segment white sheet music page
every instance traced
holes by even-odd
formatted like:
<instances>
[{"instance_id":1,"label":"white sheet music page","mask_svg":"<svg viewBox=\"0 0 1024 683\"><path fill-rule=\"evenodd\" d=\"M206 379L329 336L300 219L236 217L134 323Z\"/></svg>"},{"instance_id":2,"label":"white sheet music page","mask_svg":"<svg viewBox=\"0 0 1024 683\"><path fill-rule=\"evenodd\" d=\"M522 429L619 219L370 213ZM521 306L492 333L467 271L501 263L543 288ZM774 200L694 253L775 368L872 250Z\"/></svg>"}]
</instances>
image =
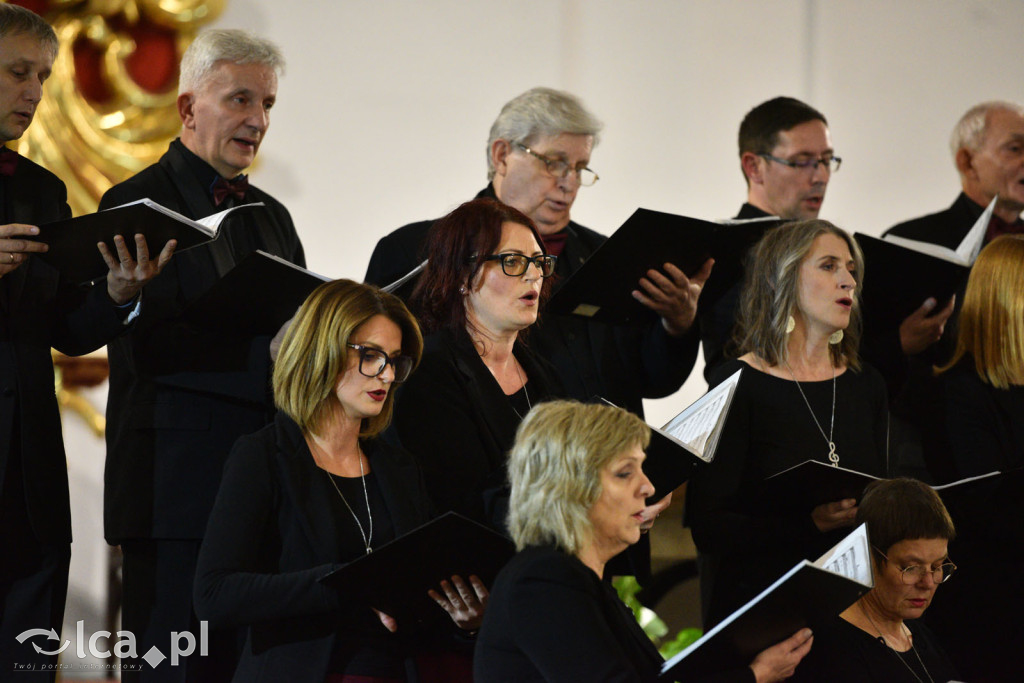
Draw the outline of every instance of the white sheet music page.
<instances>
[{"instance_id":1,"label":"white sheet music page","mask_svg":"<svg viewBox=\"0 0 1024 683\"><path fill-rule=\"evenodd\" d=\"M820 568L849 578L869 587L873 587L873 579L870 554L870 545L866 524L862 524L815 561L814 565Z\"/></svg>"},{"instance_id":2,"label":"white sheet music page","mask_svg":"<svg viewBox=\"0 0 1024 683\"><path fill-rule=\"evenodd\" d=\"M710 463L713 459L715 448L742 371L741 369L685 409L661 428L661 432L684 446L703 460Z\"/></svg>"}]
</instances>

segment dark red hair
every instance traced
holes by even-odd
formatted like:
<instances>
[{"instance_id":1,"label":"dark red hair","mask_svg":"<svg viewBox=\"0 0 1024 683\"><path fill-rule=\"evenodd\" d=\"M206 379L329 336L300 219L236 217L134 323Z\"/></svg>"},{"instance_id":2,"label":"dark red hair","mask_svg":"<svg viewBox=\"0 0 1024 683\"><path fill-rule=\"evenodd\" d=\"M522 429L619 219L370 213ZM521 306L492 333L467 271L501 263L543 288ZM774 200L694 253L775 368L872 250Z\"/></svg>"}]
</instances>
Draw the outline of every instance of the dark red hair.
<instances>
[{"instance_id":1,"label":"dark red hair","mask_svg":"<svg viewBox=\"0 0 1024 683\"><path fill-rule=\"evenodd\" d=\"M421 275L411 297L411 303L425 332L433 332L446 328L454 331L464 329L467 323L464 296L460 289L463 285L470 286L485 262L473 257L493 254L500 244L503 223L510 222L522 225L530 230L542 250L544 244L531 219L520 211L491 198L481 198L465 203L434 223L428 234L426 248L427 265Z\"/></svg>"}]
</instances>

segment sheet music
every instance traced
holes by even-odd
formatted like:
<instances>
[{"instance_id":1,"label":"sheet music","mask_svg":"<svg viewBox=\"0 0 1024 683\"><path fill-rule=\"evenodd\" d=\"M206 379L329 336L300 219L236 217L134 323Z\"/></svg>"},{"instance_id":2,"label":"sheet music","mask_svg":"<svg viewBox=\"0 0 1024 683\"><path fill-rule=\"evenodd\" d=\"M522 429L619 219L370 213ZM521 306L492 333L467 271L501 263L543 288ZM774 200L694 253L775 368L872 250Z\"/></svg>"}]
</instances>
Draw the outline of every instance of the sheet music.
<instances>
[{"instance_id":1,"label":"sheet music","mask_svg":"<svg viewBox=\"0 0 1024 683\"><path fill-rule=\"evenodd\" d=\"M706 462L710 462L714 455L706 456L711 440L719 432L742 371L737 372L696 401L661 428L662 432L682 443Z\"/></svg>"},{"instance_id":2,"label":"sheet music","mask_svg":"<svg viewBox=\"0 0 1024 683\"><path fill-rule=\"evenodd\" d=\"M227 216L229 214L239 209L254 207L265 206L264 202L255 202L238 205L225 210L196 220L196 222L211 229L216 233L220 225Z\"/></svg>"},{"instance_id":3,"label":"sheet music","mask_svg":"<svg viewBox=\"0 0 1024 683\"><path fill-rule=\"evenodd\" d=\"M873 579L870 554L870 546L866 524L862 524L814 562L815 566L856 581L866 586L873 587Z\"/></svg>"},{"instance_id":4,"label":"sheet music","mask_svg":"<svg viewBox=\"0 0 1024 683\"><path fill-rule=\"evenodd\" d=\"M741 225L758 223L777 222L783 220L777 216L764 216L762 217L749 218L745 219L733 218L720 219L715 222L721 225Z\"/></svg>"},{"instance_id":5,"label":"sheet music","mask_svg":"<svg viewBox=\"0 0 1024 683\"><path fill-rule=\"evenodd\" d=\"M998 194L992 200L964 238L956 250L957 255L967 264L973 264L982 247L991 217L998 199Z\"/></svg>"}]
</instances>

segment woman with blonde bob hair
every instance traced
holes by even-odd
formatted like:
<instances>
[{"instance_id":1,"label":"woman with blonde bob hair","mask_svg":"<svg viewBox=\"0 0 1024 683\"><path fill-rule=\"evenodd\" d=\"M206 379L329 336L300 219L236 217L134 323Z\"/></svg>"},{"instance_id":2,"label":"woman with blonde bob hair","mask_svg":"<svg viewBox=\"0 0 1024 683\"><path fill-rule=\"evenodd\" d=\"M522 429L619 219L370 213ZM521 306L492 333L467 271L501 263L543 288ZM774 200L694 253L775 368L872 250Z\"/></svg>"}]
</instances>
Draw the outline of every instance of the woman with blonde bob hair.
<instances>
[{"instance_id":1,"label":"woman with blonde bob hair","mask_svg":"<svg viewBox=\"0 0 1024 683\"><path fill-rule=\"evenodd\" d=\"M248 628L248 638L234 681L298 681L342 683L349 681L405 681L411 640L397 638L395 619L367 608L359 599L359 586L340 587L319 581L324 575L430 520L431 510L416 463L410 454L375 439L390 420L393 386L407 379L421 357L422 339L415 320L399 299L369 285L340 280L318 286L299 310L284 339L273 375L274 398L279 411L271 425L238 441L228 459L198 561L195 596L197 614L215 626ZM461 628L472 629L478 625L486 592L477 580L468 585L453 576L453 584L441 583L448 601L435 596Z\"/></svg>"},{"instance_id":2,"label":"woman with blonde bob hair","mask_svg":"<svg viewBox=\"0 0 1024 683\"><path fill-rule=\"evenodd\" d=\"M498 576L477 642L473 678L480 683L495 681L657 681L663 660L604 577L607 561L639 540L645 502L656 492L641 468L650 436L649 428L639 417L613 406L553 400L533 408L520 425L509 457L508 472L511 485L508 526L519 552ZM811 646L810 632L805 630L761 653L748 668L738 661L735 675L715 680L774 681L788 677Z\"/></svg>"},{"instance_id":3,"label":"woman with blonde bob hair","mask_svg":"<svg viewBox=\"0 0 1024 683\"><path fill-rule=\"evenodd\" d=\"M686 517L698 549L705 630L710 628L758 594L801 559L817 557L841 539L855 520L856 499L829 501L808 509L794 509L781 500L764 499L764 479L810 459L877 476L887 475L887 398L882 376L857 358L860 333L860 297L864 265L858 244L848 233L823 219L786 223L766 233L750 254L735 335L739 357L720 365L709 378L712 386L743 370L713 463L689 483Z\"/></svg>"}]
</instances>

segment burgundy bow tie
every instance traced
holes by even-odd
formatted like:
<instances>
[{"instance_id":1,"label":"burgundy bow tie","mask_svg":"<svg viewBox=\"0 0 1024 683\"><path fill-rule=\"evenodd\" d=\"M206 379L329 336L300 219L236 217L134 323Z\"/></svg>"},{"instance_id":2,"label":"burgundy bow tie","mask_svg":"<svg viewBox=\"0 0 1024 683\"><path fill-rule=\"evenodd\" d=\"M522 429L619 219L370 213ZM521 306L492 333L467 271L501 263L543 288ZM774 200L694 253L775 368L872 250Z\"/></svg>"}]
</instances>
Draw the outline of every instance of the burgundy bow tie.
<instances>
[{"instance_id":1,"label":"burgundy bow tie","mask_svg":"<svg viewBox=\"0 0 1024 683\"><path fill-rule=\"evenodd\" d=\"M220 206L229 195L234 197L239 201L243 201L249 184L248 179L246 175L241 175L232 180L228 180L223 178L218 178L214 183L212 187L212 194L215 206Z\"/></svg>"},{"instance_id":2,"label":"burgundy bow tie","mask_svg":"<svg viewBox=\"0 0 1024 683\"><path fill-rule=\"evenodd\" d=\"M0 147L0 176L13 176L19 159L18 153L6 147Z\"/></svg>"}]
</instances>

